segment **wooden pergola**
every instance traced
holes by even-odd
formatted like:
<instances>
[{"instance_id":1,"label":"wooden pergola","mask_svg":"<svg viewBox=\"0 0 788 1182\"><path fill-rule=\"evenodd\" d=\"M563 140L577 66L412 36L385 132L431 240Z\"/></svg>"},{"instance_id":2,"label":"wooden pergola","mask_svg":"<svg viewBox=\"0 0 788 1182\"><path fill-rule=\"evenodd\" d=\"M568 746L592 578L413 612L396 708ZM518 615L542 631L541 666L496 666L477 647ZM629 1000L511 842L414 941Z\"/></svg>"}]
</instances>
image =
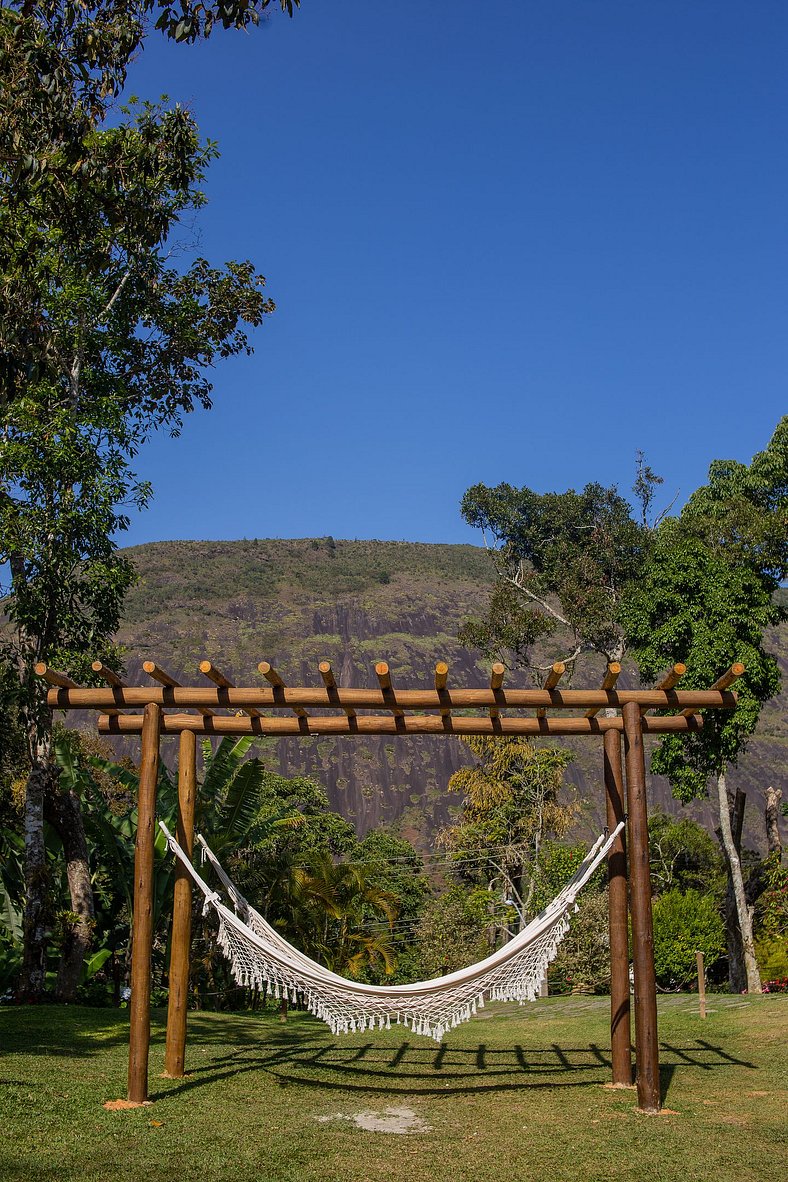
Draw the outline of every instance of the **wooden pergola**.
<instances>
[{"instance_id":1,"label":"wooden pergola","mask_svg":"<svg viewBox=\"0 0 788 1182\"><path fill-rule=\"evenodd\" d=\"M98 660L92 670L106 682L106 688L82 688L64 674L39 664L35 671L51 685L46 699L51 709L99 711L98 732L105 735L141 734L141 750L133 912L128 1100L136 1105L147 1101L150 1030L150 986L155 812L161 736L179 735L178 842L192 856L196 782L196 736L251 735L272 736L367 735L601 735L608 828L627 818L627 841L622 833L608 854L612 1083L622 1087L632 1086L628 918L631 912L637 1096L640 1110L655 1114L661 1105L643 735L698 731L703 725L702 710L735 708L737 696L730 688L745 670L736 662L707 690L682 690L678 687L686 666L676 663L654 689L617 690L621 665L611 663L598 689L561 689L564 663L554 663L540 689L507 688L503 664L493 664L489 685L472 688L451 687L447 663L436 664L433 689L396 688L386 662L375 665L377 686L345 689L338 684L328 660L319 664L322 687L290 687L267 661L257 665L266 687L236 687L208 660L199 665L205 684L185 687L151 660L142 667L155 684L130 687ZM166 1075L177 1078L184 1076L191 925L191 880L179 865L175 880L165 1061ZM651 709L675 713L650 715Z\"/></svg>"}]
</instances>

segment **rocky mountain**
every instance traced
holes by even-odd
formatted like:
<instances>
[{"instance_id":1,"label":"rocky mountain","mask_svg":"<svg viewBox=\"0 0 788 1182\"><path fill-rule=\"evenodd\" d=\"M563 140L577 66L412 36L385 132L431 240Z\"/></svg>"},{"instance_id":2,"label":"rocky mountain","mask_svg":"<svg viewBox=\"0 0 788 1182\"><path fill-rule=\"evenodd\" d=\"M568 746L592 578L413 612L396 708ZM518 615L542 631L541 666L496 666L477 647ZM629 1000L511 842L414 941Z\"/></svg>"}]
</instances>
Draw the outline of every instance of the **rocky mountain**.
<instances>
[{"instance_id":1,"label":"rocky mountain","mask_svg":"<svg viewBox=\"0 0 788 1182\"><path fill-rule=\"evenodd\" d=\"M491 561L482 549L468 545L433 545L402 542L342 541L319 539L154 543L127 550L141 577L128 598L119 640L127 647L127 672L131 681L146 681L141 661L152 658L183 682L200 682L197 663L207 657L237 683L264 684L256 670L259 660L269 660L289 684L319 685L318 661L329 659L342 686L374 685L374 662L387 659L396 685L431 686L435 661L447 660L452 685L481 684L489 675L489 664L459 644L456 633L465 617L483 611L492 581ZM326 784L333 807L354 822L360 833L384 822L426 849L457 803L445 789L451 773L471 758L460 739L440 736L403 737L285 739L263 742L264 758L284 774L307 774ZM785 695L765 708L759 732L730 780L748 792L746 840L756 848L763 846L762 792L769 783L785 785L788 757ZM604 816L600 742L566 739L576 757L566 777L579 802L578 835L600 831ZM652 779L652 806L681 811L665 783ZM574 676L576 685L599 685L602 670L591 662ZM770 639L786 665L788 627ZM700 803L690 813L711 825L711 810ZM561 656L549 651L545 664Z\"/></svg>"}]
</instances>

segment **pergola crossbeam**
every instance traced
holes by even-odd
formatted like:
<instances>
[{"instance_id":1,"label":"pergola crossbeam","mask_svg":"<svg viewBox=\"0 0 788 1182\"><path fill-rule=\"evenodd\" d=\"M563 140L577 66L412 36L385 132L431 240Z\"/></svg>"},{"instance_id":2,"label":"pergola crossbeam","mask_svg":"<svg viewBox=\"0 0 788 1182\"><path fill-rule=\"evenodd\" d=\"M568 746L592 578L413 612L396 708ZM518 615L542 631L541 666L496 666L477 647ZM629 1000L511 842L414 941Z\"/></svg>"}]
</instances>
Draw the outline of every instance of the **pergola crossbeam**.
<instances>
[{"instance_id":1,"label":"pergola crossbeam","mask_svg":"<svg viewBox=\"0 0 788 1182\"><path fill-rule=\"evenodd\" d=\"M712 691L725 691L739 679L745 671L745 666L739 662L734 662L729 668L711 687ZM685 717L695 712L691 706L687 706L682 712Z\"/></svg>"},{"instance_id":2,"label":"pergola crossbeam","mask_svg":"<svg viewBox=\"0 0 788 1182\"><path fill-rule=\"evenodd\" d=\"M482 715L367 715L350 718L335 716L310 716L298 719L277 717L214 716L201 718L193 714L162 714L162 734L176 734L189 729L200 735L332 735L453 734L461 737L467 735L542 735L546 736L603 734L608 729L623 730L622 716L594 718L567 716L547 718L521 717L489 717ZM644 733L655 734L701 730L703 716L693 713L687 716L678 715L643 717ZM142 731L142 717L133 713L113 717L105 714L99 717L98 728L100 734L134 734Z\"/></svg>"},{"instance_id":3,"label":"pergola crossbeam","mask_svg":"<svg viewBox=\"0 0 788 1182\"><path fill-rule=\"evenodd\" d=\"M66 689L73 689L80 688L76 682L63 672L51 668L43 662L38 662L35 666L35 671L36 675L44 679L50 686Z\"/></svg>"},{"instance_id":4,"label":"pergola crossbeam","mask_svg":"<svg viewBox=\"0 0 788 1182\"><path fill-rule=\"evenodd\" d=\"M339 708L342 708L348 719L351 720L356 718L356 712L352 707L344 706L340 706L338 698L338 686L330 662L326 660L320 662L319 667L319 671L332 704Z\"/></svg>"},{"instance_id":5,"label":"pergola crossbeam","mask_svg":"<svg viewBox=\"0 0 788 1182\"><path fill-rule=\"evenodd\" d=\"M548 690L555 688L559 683L565 672L566 667L564 662L555 662L548 673L543 684L543 689ZM546 707L539 707L536 712L536 718L542 718L546 716Z\"/></svg>"},{"instance_id":6,"label":"pergola crossbeam","mask_svg":"<svg viewBox=\"0 0 788 1182\"><path fill-rule=\"evenodd\" d=\"M282 704L277 697L277 694L283 696L286 689L285 683L279 674L268 661L261 661L258 665L258 670L269 683L272 687L272 691L276 700L273 705L278 705ZM298 719L304 720L308 717L304 707L297 704L293 704L289 706Z\"/></svg>"},{"instance_id":7,"label":"pergola crossbeam","mask_svg":"<svg viewBox=\"0 0 788 1182\"><path fill-rule=\"evenodd\" d=\"M383 698L383 707L390 710L395 719L404 719L404 711L397 703L397 698L393 686L389 666L384 660L375 664L375 671Z\"/></svg>"},{"instance_id":8,"label":"pergola crossbeam","mask_svg":"<svg viewBox=\"0 0 788 1182\"><path fill-rule=\"evenodd\" d=\"M140 708L151 702L166 709L223 708L248 708L292 710L296 707L322 709L343 709L391 711L393 705L402 710L478 709L534 710L541 707L557 710L574 710L619 708L631 701L646 709L675 710L713 708L733 709L738 697L728 688L732 681L719 688L705 690L651 689L618 690L586 689L581 690L496 688L497 676L494 672L490 688L404 689L390 692L372 688L357 689L304 687L240 687L231 689L185 686L139 686L117 689L74 687L51 683L47 698L49 707L64 709Z\"/></svg>"},{"instance_id":9,"label":"pergola crossbeam","mask_svg":"<svg viewBox=\"0 0 788 1182\"><path fill-rule=\"evenodd\" d=\"M202 660L199 665L200 672L220 688L227 689L235 688L234 684L218 669L208 660ZM254 708L249 708L242 711L251 717L260 717L260 712Z\"/></svg>"},{"instance_id":10,"label":"pergola crossbeam","mask_svg":"<svg viewBox=\"0 0 788 1182\"><path fill-rule=\"evenodd\" d=\"M155 662L148 660L143 663L143 669L145 673L153 679L159 682L163 686L170 688L182 688L180 683L164 670ZM202 705L195 704L198 713L206 717L212 716L214 713L213 709Z\"/></svg>"},{"instance_id":11,"label":"pergola crossbeam","mask_svg":"<svg viewBox=\"0 0 788 1182\"><path fill-rule=\"evenodd\" d=\"M614 689L622 670L619 662L610 662L607 667L606 673L602 683L602 690L610 690ZM591 707L586 712L586 717L594 717L598 712L601 707Z\"/></svg>"}]
</instances>

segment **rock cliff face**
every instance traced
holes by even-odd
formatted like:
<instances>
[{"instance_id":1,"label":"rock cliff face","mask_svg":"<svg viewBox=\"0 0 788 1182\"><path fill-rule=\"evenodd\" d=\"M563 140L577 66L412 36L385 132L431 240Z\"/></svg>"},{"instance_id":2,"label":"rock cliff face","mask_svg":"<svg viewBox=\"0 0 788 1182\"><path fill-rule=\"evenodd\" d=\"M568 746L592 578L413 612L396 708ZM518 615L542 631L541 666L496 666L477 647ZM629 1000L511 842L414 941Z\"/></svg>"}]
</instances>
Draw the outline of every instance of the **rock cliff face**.
<instances>
[{"instance_id":1,"label":"rock cliff face","mask_svg":"<svg viewBox=\"0 0 788 1182\"><path fill-rule=\"evenodd\" d=\"M256 663L268 659L289 684L320 685L318 662L329 659L341 684L352 688L374 684L374 662L388 660L396 684L429 687L436 660L448 661L452 685L481 684L490 675L487 662L458 644L457 632L465 617L483 611L492 581L488 556L477 547L342 541L325 539L155 543L128 551L142 576L129 597L119 639L127 647L129 679L145 681L141 661L153 658L180 679L198 682L197 663L207 657L237 682L262 683ZM385 822L426 849L457 803L446 790L448 778L471 757L460 740L449 737L415 736L407 738L291 738L264 742L264 758L284 774L312 776L326 785L333 807L355 823L360 833ZM765 709L760 731L731 780L749 792L746 839L754 846L763 846L762 795L769 783L785 786L787 731L780 699ZM579 803L578 835L600 830L604 818L600 743L583 739L570 744L577 758L566 778ZM681 811L666 785L655 778L651 785L652 806ZM592 664L576 673L575 684L600 684L600 669ZM690 813L712 825L709 806L695 805ZM774 638L775 650L787 650L785 630ZM561 654L545 653L546 663Z\"/></svg>"}]
</instances>

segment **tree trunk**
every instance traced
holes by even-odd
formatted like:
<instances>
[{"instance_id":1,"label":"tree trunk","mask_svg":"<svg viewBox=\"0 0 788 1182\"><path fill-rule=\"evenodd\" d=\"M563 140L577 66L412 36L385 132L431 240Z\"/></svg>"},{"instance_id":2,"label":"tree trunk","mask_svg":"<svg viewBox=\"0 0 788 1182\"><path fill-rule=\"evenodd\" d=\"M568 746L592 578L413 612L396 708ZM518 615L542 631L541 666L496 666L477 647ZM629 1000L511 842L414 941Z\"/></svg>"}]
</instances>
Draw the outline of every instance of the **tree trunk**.
<instances>
[{"instance_id":1,"label":"tree trunk","mask_svg":"<svg viewBox=\"0 0 788 1182\"><path fill-rule=\"evenodd\" d=\"M761 984L755 953L752 932L751 916L746 902L741 864L733 833L725 774L720 774L716 779L719 826L721 839L731 883L735 909L735 922L741 937L741 942L744 965L744 975L747 991L751 993L761 993Z\"/></svg>"},{"instance_id":2,"label":"tree trunk","mask_svg":"<svg viewBox=\"0 0 788 1182\"><path fill-rule=\"evenodd\" d=\"M71 902L71 910L75 918L68 924L62 949L56 984L56 1000L64 1002L74 1001L85 957L92 943L95 915L87 845L79 798L73 791L62 791L53 786L45 801L45 817L56 830L63 844Z\"/></svg>"},{"instance_id":3,"label":"tree trunk","mask_svg":"<svg viewBox=\"0 0 788 1182\"><path fill-rule=\"evenodd\" d=\"M19 991L20 1001L35 1002L41 1000L45 989L47 948L49 930L47 864L44 836L44 802L51 778L50 752L51 748L50 734L38 735L34 743L34 755L26 786L24 815L25 861L24 949Z\"/></svg>"},{"instance_id":4,"label":"tree trunk","mask_svg":"<svg viewBox=\"0 0 788 1182\"><path fill-rule=\"evenodd\" d=\"M768 850L769 854L776 854L778 861L782 855L782 845L779 832L779 806L783 791L769 786L766 791L765 818Z\"/></svg>"}]
</instances>

